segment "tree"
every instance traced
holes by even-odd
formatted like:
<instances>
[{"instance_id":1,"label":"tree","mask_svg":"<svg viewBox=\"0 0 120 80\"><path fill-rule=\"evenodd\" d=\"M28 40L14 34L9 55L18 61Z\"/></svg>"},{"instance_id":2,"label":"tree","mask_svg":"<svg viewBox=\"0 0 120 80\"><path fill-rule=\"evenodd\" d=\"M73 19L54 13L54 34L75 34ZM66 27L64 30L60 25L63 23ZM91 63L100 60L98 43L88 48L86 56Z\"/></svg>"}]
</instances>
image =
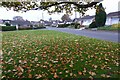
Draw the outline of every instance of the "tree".
<instances>
[{"instance_id":1,"label":"tree","mask_svg":"<svg viewBox=\"0 0 120 80\"><path fill-rule=\"evenodd\" d=\"M23 17L19 16L15 16L14 18L13 16L13 20L24 20Z\"/></svg>"},{"instance_id":2,"label":"tree","mask_svg":"<svg viewBox=\"0 0 120 80\"><path fill-rule=\"evenodd\" d=\"M95 21L94 21L88 26L91 28L101 27L105 25L106 19L106 13L102 5L102 3L101 3L97 6L96 10Z\"/></svg>"},{"instance_id":3,"label":"tree","mask_svg":"<svg viewBox=\"0 0 120 80\"><path fill-rule=\"evenodd\" d=\"M11 26L11 24L7 22L4 24L7 26Z\"/></svg>"},{"instance_id":4,"label":"tree","mask_svg":"<svg viewBox=\"0 0 120 80\"><path fill-rule=\"evenodd\" d=\"M106 13L102 5L102 3L100 4L99 5L96 10L95 21L97 27L101 27L105 25L106 19Z\"/></svg>"},{"instance_id":5,"label":"tree","mask_svg":"<svg viewBox=\"0 0 120 80\"><path fill-rule=\"evenodd\" d=\"M1 6L5 7L9 9L13 9L15 11L26 11L24 12L31 10L36 10L40 9L42 10L46 10L50 13L58 12L59 13L63 11L66 11L66 13L70 13L74 10L79 12L83 14L89 9L87 8L94 8L96 4L102 1L103 0L93 0L95 1L91 0L77 0L76 2L73 0L57 1L59 0L54 1L56 0L52 1L54 0L48 0L45 2L38 2L39 0L35 2L30 1L30 0L25 2L25 0L22 2L18 2L19 1L17 0L17 2L2 2L1 1L0 6ZM55 9L50 9L51 7ZM47 2L48 1L50 2Z\"/></svg>"},{"instance_id":6,"label":"tree","mask_svg":"<svg viewBox=\"0 0 120 80\"><path fill-rule=\"evenodd\" d=\"M64 21L65 22L71 20L68 14L64 14L61 18L63 22Z\"/></svg>"}]
</instances>

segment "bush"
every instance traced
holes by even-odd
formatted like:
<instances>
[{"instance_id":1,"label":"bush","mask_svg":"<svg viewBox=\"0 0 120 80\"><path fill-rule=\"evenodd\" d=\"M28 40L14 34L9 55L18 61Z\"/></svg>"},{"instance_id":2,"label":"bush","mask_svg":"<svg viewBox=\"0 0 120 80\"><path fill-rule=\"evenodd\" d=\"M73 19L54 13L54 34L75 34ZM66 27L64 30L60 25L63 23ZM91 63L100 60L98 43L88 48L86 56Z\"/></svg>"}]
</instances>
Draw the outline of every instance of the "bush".
<instances>
[{"instance_id":1,"label":"bush","mask_svg":"<svg viewBox=\"0 0 120 80\"><path fill-rule=\"evenodd\" d=\"M35 27L44 27L44 25L42 24L38 24L40 25L35 25Z\"/></svg>"},{"instance_id":2,"label":"bush","mask_svg":"<svg viewBox=\"0 0 120 80\"><path fill-rule=\"evenodd\" d=\"M32 29L42 29L47 27L35 27Z\"/></svg>"},{"instance_id":3,"label":"bush","mask_svg":"<svg viewBox=\"0 0 120 80\"><path fill-rule=\"evenodd\" d=\"M80 25L79 23L73 23L69 24L58 24L58 28L64 28L70 26L71 27L75 27L73 28L77 29L81 26Z\"/></svg>"},{"instance_id":4,"label":"bush","mask_svg":"<svg viewBox=\"0 0 120 80\"><path fill-rule=\"evenodd\" d=\"M64 28L69 26L71 24L58 24L58 28Z\"/></svg>"},{"instance_id":5,"label":"bush","mask_svg":"<svg viewBox=\"0 0 120 80\"><path fill-rule=\"evenodd\" d=\"M89 28L97 28L96 24L97 23L93 22L89 25Z\"/></svg>"},{"instance_id":6,"label":"bush","mask_svg":"<svg viewBox=\"0 0 120 80\"><path fill-rule=\"evenodd\" d=\"M11 31L16 30L16 26L2 26L2 31Z\"/></svg>"},{"instance_id":7,"label":"bush","mask_svg":"<svg viewBox=\"0 0 120 80\"><path fill-rule=\"evenodd\" d=\"M30 30L34 28L31 27L18 27L18 30Z\"/></svg>"},{"instance_id":8,"label":"bush","mask_svg":"<svg viewBox=\"0 0 120 80\"><path fill-rule=\"evenodd\" d=\"M72 26L76 29L80 28L80 24L78 23L71 23L71 27Z\"/></svg>"},{"instance_id":9,"label":"bush","mask_svg":"<svg viewBox=\"0 0 120 80\"><path fill-rule=\"evenodd\" d=\"M10 23L6 22L8 23L5 23L6 26L11 26Z\"/></svg>"},{"instance_id":10,"label":"bush","mask_svg":"<svg viewBox=\"0 0 120 80\"><path fill-rule=\"evenodd\" d=\"M112 27L119 28L120 28L120 23L116 23L118 24L113 24Z\"/></svg>"},{"instance_id":11,"label":"bush","mask_svg":"<svg viewBox=\"0 0 120 80\"><path fill-rule=\"evenodd\" d=\"M40 25L34 25L36 26L32 28L34 29L38 29L47 28L42 24L38 24Z\"/></svg>"}]
</instances>

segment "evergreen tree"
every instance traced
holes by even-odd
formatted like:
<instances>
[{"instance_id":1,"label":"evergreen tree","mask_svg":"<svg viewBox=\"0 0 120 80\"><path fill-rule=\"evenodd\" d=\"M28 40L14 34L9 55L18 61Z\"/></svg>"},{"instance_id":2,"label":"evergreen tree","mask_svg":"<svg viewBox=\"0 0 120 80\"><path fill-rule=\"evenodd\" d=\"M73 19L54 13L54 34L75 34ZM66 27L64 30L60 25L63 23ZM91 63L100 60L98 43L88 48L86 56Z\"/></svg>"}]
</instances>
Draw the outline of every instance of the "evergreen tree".
<instances>
[{"instance_id":1,"label":"evergreen tree","mask_svg":"<svg viewBox=\"0 0 120 80\"><path fill-rule=\"evenodd\" d=\"M97 27L101 27L105 25L106 19L106 13L102 5L102 3L100 3L99 6L97 6L95 18L95 22Z\"/></svg>"},{"instance_id":2,"label":"evergreen tree","mask_svg":"<svg viewBox=\"0 0 120 80\"><path fill-rule=\"evenodd\" d=\"M96 10L95 21L90 24L89 27L92 28L101 27L105 25L106 21L106 14L105 10L102 5L102 3L101 3L97 6Z\"/></svg>"}]
</instances>

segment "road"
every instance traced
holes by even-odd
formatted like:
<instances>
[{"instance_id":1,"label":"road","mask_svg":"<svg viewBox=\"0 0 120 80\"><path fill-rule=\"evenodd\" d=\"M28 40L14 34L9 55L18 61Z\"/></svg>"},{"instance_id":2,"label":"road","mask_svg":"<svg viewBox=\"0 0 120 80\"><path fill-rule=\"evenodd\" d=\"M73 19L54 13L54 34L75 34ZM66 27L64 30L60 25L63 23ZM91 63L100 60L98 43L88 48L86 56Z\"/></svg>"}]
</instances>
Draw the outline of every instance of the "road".
<instances>
[{"instance_id":1,"label":"road","mask_svg":"<svg viewBox=\"0 0 120 80\"><path fill-rule=\"evenodd\" d=\"M82 36L85 36L98 39L110 41L115 42L119 42L119 41L118 37L119 39L118 34L117 32L110 32L106 31L108 32L104 31L97 31L85 30L87 29L83 30L76 29L64 28L60 28L50 27L46 27L48 31L49 30L53 30L63 32L74 34Z\"/></svg>"}]
</instances>

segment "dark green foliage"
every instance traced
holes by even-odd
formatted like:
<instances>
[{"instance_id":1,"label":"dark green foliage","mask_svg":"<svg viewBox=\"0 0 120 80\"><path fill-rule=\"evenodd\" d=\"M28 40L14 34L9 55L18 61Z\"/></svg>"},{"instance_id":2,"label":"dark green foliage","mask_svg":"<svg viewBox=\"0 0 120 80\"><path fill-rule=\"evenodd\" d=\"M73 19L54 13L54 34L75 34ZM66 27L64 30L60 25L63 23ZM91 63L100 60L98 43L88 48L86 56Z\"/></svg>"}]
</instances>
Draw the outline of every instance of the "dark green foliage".
<instances>
[{"instance_id":1,"label":"dark green foliage","mask_svg":"<svg viewBox=\"0 0 120 80\"><path fill-rule=\"evenodd\" d=\"M89 26L89 28L96 28L97 27L95 22L92 22Z\"/></svg>"},{"instance_id":2,"label":"dark green foliage","mask_svg":"<svg viewBox=\"0 0 120 80\"><path fill-rule=\"evenodd\" d=\"M80 25L79 23L73 23L69 24L58 24L58 28L64 28L69 26L75 28L75 29L79 29Z\"/></svg>"},{"instance_id":3,"label":"dark green foliage","mask_svg":"<svg viewBox=\"0 0 120 80\"><path fill-rule=\"evenodd\" d=\"M6 26L11 26L10 23L6 22L8 23L5 23Z\"/></svg>"},{"instance_id":4,"label":"dark green foliage","mask_svg":"<svg viewBox=\"0 0 120 80\"><path fill-rule=\"evenodd\" d=\"M95 22L93 22L88 26L91 28L95 28L105 26L106 20L106 13L102 5L102 3L101 3L97 6L95 18Z\"/></svg>"},{"instance_id":5,"label":"dark green foliage","mask_svg":"<svg viewBox=\"0 0 120 80\"><path fill-rule=\"evenodd\" d=\"M99 27L105 26L106 19L106 15L105 11L100 11L99 13L95 15L96 26Z\"/></svg>"},{"instance_id":6,"label":"dark green foliage","mask_svg":"<svg viewBox=\"0 0 120 80\"><path fill-rule=\"evenodd\" d=\"M80 28L80 24L78 23L74 23L76 22L72 23L71 24L70 26L76 29L79 29Z\"/></svg>"},{"instance_id":7,"label":"dark green foliage","mask_svg":"<svg viewBox=\"0 0 120 80\"><path fill-rule=\"evenodd\" d=\"M80 25L79 23L75 23L74 25L76 30L77 29L81 26Z\"/></svg>"},{"instance_id":8,"label":"dark green foliage","mask_svg":"<svg viewBox=\"0 0 120 80\"><path fill-rule=\"evenodd\" d=\"M42 24L38 24L40 25L34 25L36 26L32 28L34 29L38 29L47 28Z\"/></svg>"},{"instance_id":9,"label":"dark green foliage","mask_svg":"<svg viewBox=\"0 0 120 80\"><path fill-rule=\"evenodd\" d=\"M19 27L18 30L30 30L34 28L31 27Z\"/></svg>"},{"instance_id":10,"label":"dark green foliage","mask_svg":"<svg viewBox=\"0 0 120 80\"><path fill-rule=\"evenodd\" d=\"M100 3L96 10L95 20L97 28L98 27L100 27L105 26L106 18L106 13L102 5L102 3Z\"/></svg>"},{"instance_id":11,"label":"dark green foliage","mask_svg":"<svg viewBox=\"0 0 120 80\"><path fill-rule=\"evenodd\" d=\"M2 26L2 31L11 31L16 30L16 26Z\"/></svg>"},{"instance_id":12,"label":"dark green foliage","mask_svg":"<svg viewBox=\"0 0 120 80\"><path fill-rule=\"evenodd\" d=\"M71 24L58 24L58 28L64 28L69 26Z\"/></svg>"},{"instance_id":13,"label":"dark green foliage","mask_svg":"<svg viewBox=\"0 0 120 80\"><path fill-rule=\"evenodd\" d=\"M42 29L47 27L42 26L44 27L36 27L32 29Z\"/></svg>"}]
</instances>

